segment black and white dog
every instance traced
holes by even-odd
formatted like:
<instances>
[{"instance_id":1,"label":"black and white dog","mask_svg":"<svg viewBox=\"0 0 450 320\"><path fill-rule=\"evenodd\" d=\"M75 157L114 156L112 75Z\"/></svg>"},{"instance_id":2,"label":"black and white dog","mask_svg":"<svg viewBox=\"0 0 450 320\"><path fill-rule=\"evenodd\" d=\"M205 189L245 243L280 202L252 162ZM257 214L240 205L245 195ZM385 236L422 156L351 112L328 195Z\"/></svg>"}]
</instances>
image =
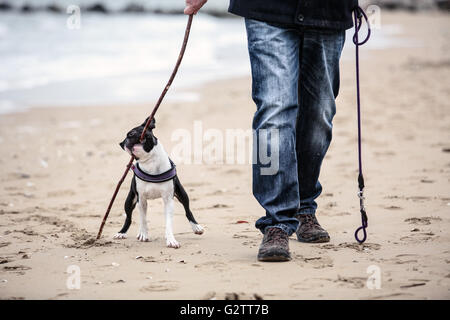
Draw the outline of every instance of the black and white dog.
<instances>
[{"instance_id":1,"label":"black and white dog","mask_svg":"<svg viewBox=\"0 0 450 320\"><path fill-rule=\"evenodd\" d=\"M146 132L144 141L140 143L140 137L142 133L146 122L128 132L126 138L119 144L123 149L129 153L135 155L137 165L132 167L134 172L129 193L125 203L126 220L121 230L113 237L116 239L124 239L131 223L133 209L137 206L140 213L140 226L137 238L140 241L149 241L146 217L147 209L147 200L162 198L164 203L165 219L165 234L167 246L173 248L179 248L180 246L173 234L172 226L174 203L173 197L176 197L181 203L185 210L186 216L195 234L202 234L204 231L203 227L197 223L189 207L189 199L187 194L180 182L176 174L175 166L169 158L161 143L153 134L153 130L155 127L155 120L153 119Z\"/></svg>"}]
</instances>

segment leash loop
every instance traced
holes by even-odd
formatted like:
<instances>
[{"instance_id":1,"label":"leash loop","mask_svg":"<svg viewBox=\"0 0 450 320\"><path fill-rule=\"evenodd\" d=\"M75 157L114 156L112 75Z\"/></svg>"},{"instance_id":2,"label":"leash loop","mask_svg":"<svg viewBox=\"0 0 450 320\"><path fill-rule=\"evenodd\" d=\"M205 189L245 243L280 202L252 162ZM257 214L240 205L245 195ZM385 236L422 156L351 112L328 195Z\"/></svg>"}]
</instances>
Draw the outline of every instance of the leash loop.
<instances>
[{"instance_id":1,"label":"leash loop","mask_svg":"<svg viewBox=\"0 0 450 320\"><path fill-rule=\"evenodd\" d=\"M354 16L355 22L355 33L353 37L353 43L358 46L360 46L366 43L369 39L371 35L371 30L369 21L368 17L361 7L360 8L359 6L354 9L354 13L355 17ZM363 41L359 42L358 39L358 34L361 28L363 23L362 19L363 17L368 27L368 29L366 37Z\"/></svg>"},{"instance_id":2,"label":"leash loop","mask_svg":"<svg viewBox=\"0 0 450 320\"><path fill-rule=\"evenodd\" d=\"M357 110L358 132L358 162L359 166L358 185L359 191L357 195L360 203L361 227L357 228L354 234L356 241L360 244L364 243L367 238L367 233L366 229L368 226L368 219L364 203L365 198L364 195L364 180L362 166L361 120L360 86L359 67L359 47L367 42L371 35L371 30L368 17L361 7L357 6L353 11L355 32L353 36L353 43L355 44L356 64L356 76L357 98ZM359 39L359 32L363 23L363 17L365 21L368 29L366 37L361 42ZM361 230L363 234L362 239L360 235Z\"/></svg>"},{"instance_id":3,"label":"leash loop","mask_svg":"<svg viewBox=\"0 0 450 320\"><path fill-rule=\"evenodd\" d=\"M358 193L358 197L360 200L360 209L362 224L355 232L355 238L360 244L364 243L367 238L367 233L366 229L368 225L367 221L368 221L367 215L364 204L365 197L364 196L363 191L359 191ZM363 233L363 237L362 240L359 236L360 231L364 232Z\"/></svg>"}]
</instances>

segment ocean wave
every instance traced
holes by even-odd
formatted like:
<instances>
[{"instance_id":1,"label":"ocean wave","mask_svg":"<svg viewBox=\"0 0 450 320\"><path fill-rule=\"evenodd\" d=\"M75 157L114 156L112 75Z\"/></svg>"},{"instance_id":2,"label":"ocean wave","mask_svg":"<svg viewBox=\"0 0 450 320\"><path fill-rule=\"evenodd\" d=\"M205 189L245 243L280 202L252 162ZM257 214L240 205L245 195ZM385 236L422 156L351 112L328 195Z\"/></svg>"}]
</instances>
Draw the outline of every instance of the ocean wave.
<instances>
[{"instance_id":1,"label":"ocean wave","mask_svg":"<svg viewBox=\"0 0 450 320\"><path fill-rule=\"evenodd\" d=\"M187 17L183 16L142 15L135 16L127 15L92 15L82 16L81 29L71 30L66 27L66 17L42 12L37 14L25 15L12 12L1 16L0 30L5 30L0 36L0 57L2 61L2 73L0 73L0 100L12 101L17 105L33 106L114 104L152 101L158 96L168 78L176 60L183 38ZM180 99L193 99L192 93L176 92L177 88L193 87L200 83L214 79L238 76L250 73L243 20L233 19L219 19L205 15L199 14L193 23L191 36L185 57L172 91ZM4 109L12 109L11 105L7 105Z\"/></svg>"},{"instance_id":2,"label":"ocean wave","mask_svg":"<svg viewBox=\"0 0 450 320\"><path fill-rule=\"evenodd\" d=\"M184 9L185 4L185 0L57 0L0 0L0 11L9 11L13 10L28 14L33 12L46 11L54 13L65 13L69 5L75 5L79 6L83 12L90 12L106 14L121 13L143 13L166 14L182 14ZM419 1L415 0L360 0L359 5L364 8L370 5L375 5L387 10L406 10L411 11L438 9L445 11L450 11L450 0L423 0ZM231 16L227 11L229 0L209 0L202 9L202 12L213 15L218 17Z\"/></svg>"},{"instance_id":3,"label":"ocean wave","mask_svg":"<svg viewBox=\"0 0 450 320\"><path fill-rule=\"evenodd\" d=\"M57 2L53 0L16 0L12 1L4 1L0 2L0 11L18 11L24 13L28 13L44 11L55 13L65 13L68 7L74 5L79 6L82 12L90 12L106 14L119 13L142 13L165 14L183 14L185 4L185 0L155 0L151 1L147 0L61 0ZM219 17L226 16L231 16L227 11L229 0L211 0L202 8L202 12Z\"/></svg>"}]
</instances>

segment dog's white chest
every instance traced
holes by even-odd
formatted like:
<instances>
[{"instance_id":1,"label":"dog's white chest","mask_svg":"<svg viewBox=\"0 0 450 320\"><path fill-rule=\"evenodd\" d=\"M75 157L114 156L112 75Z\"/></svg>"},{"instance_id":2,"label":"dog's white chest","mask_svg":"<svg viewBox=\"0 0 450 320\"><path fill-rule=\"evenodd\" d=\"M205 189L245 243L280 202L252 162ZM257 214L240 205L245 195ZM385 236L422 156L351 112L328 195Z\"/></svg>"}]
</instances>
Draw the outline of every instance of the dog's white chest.
<instances>
[{"instance_id":1,"label":"dog's white chest","mask_svg":"<svg viewBox=\"0 0 450 320\"><path fill-rule=\"evenodd\" d=\"M139 197L142 197L146 199L154 199L164 197L173 197L173 181L171 180L159 183L151 183L143 181L137 178L136 181L136 186Z\"/></svg>"},{"instance_id":2,"label":"dog's white chest","mask_svg":"<svg viewBox=\"0 0 450 320\"><path fill-rule=\"evenodd\" d=\"M139 155L140 158L145 158L145 161L140 160L139 162L141 169L150 174L159 174L170 169L171 165L168 156L161 143L157 143L150 153L145 156ZM173 180L169 180L164 182L154 183L143 181L136 177L136 186L139 198L146 199L166 198L168 197L173 198L174 191Z\"/></svg>"}]
</instances>

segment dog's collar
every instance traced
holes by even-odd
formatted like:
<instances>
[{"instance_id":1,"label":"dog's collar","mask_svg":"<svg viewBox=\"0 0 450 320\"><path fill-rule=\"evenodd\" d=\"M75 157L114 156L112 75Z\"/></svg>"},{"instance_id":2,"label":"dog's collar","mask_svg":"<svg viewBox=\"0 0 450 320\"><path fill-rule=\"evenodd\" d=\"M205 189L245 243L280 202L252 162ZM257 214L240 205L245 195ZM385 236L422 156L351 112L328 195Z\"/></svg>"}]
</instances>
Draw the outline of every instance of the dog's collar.
<instances>
[{"instance_id":1,"label":"dog's collar","mask_svg":"<svg viewBox=\"0 0 450 320\"><path fill-rule=\"evenodd\" d=\"M147 182L158 183L167 181L173 179L177 174L176 169L176 165L169 159L171 166L171 168L165 172L156 175L152 175L145 172L140 168L138 163L135 164L137 165L132 165L131 168L136 176L140 179Z\"/></svg>"}]
</instances>

